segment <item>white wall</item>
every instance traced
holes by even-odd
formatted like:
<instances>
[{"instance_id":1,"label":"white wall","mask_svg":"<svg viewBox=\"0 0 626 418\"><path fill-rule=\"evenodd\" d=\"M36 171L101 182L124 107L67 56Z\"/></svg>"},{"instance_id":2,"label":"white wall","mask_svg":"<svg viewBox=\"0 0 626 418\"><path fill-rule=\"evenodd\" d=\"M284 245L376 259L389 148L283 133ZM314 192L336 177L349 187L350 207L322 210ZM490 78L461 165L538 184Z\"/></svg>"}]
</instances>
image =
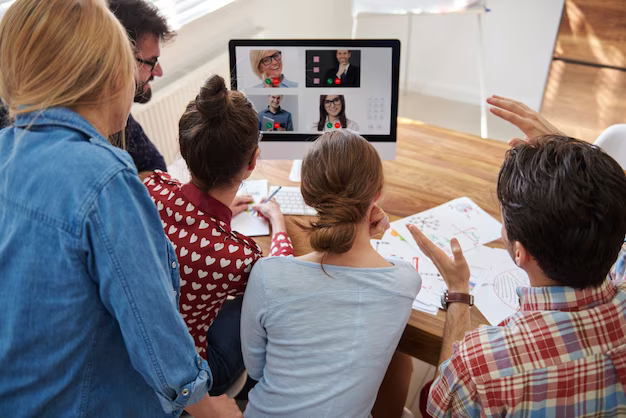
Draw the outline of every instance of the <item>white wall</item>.
<instances>
[{"instance_id":1,"label":"white wall","mask_svg":"<svg viewBox=\"0 0 626 418\"><path fill-rule=\"evenodd\" d=\"M350 38L352 25L350 0L238 0L206 18L201 18L182 28L174 42L163 49L162 61L166 75L154 84L156 90L190 69L226 52L228 40L235 37L296 38ZM491 11L484 18L484 38L486 66L486 91L516 98L536 109L540 107L562 11L564 0L488 0L487 4ZM477 61L478 57L477 16L472 14L460 15L414 16L409 75L409 90L453 100L476 103L479 97ZM365 38L399 38L403 46L402 56L406 58L406 37L408 20L407 16L365 16L360 19L357 36ZM402 65L401 78L405 76Z\"/></svg>"},{"instance_id":2,"label":"white wall","mask_svg":"<svg viewBox=\"0 0 626 418\"><path fill-rule=\"evenodd\" d=\"M487 4L491 11L484 16L485 85L487 94L495 93L516 98L523 101L536 110L540 108L564 4L564 0L488 0ZM433 15L413 16L408 86L409 90L453 100L475 103L479 101L478 42L478 17L473 14ZM368 15L359 19L357 37L399 38L402 42L402 57L406 59L408 16L376 16ZM405 75L404 62L401 68L401 88ZM337 36L346 36L342 30Z\"/></svg>"}]
</instances>

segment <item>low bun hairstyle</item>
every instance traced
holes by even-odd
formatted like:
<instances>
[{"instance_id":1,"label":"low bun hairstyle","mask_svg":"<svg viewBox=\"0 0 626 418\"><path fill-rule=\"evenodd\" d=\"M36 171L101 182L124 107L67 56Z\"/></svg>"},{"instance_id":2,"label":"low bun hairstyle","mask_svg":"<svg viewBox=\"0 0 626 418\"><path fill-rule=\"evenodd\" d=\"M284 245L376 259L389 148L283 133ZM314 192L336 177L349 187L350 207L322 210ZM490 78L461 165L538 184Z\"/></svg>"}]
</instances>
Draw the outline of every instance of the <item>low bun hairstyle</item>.
<instances>
[{"instance_id":1,"label":"low bun hairstyle","mask_svg":"<svg viewBox=\"0 0 626 418\"><path fill-rule=\"evenodd\" d=\"M207 80L194 100L189 103L179 122L179 142L181 154L186 162L196 185L205 192L217 187L228 186L234 182L241 170L252 162L258 145L259 135L257 114L249 100L241 92L228 90L223 78L214 74Z\"/></svg>"},{"instance_id":2,"label":"low bun hairstyle","mask_svg":"<svg viewBox=\"0 0 626 418\"><path fill-rule=\"evenodd\" d=\"M347 252L353 245L356 234L356 225L364 219L370 206L382 191L384 180L382 162L377 152L369 142L359 135L349 130L342 130L325 133L317 139L303 160L301 176L301 190L305 202L317 210L319 219L304 228L310 233L310 243L313 249L318 252L339 254Z\"/></svg>"}]
</instances>

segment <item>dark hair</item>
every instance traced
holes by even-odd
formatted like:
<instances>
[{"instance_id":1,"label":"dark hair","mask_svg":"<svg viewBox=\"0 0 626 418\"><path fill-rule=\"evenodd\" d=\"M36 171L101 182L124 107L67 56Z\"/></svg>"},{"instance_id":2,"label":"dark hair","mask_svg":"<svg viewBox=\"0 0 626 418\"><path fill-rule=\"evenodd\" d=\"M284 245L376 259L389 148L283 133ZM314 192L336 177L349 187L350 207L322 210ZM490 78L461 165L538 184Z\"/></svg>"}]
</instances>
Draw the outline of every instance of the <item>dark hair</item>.
<instances>
[{"instance_id":1,"label":"dark hair","mask_svg":"<svg viewBox=\"0 0 626 418\"><path fill-rule=\"evenodd\" d=\"M497 193L501 207L504 226L510 242L519 241L531 254L547 277L563 285L580 289L599 286L605 279L618 254L626 233L626 177L620 165L598 147L580 140L558 135L548 135L530 143L521 144L508 151L499 173Z\"/></svg>"},{"instance_id":2,"label":"dark hair","mask_svg":"<svg viewBox=\"0 0 626 418\"><path fill-rule=\"evenodd\" d=\"M302 227L310 233L310 244L315 251L338 254L346 252L352 247L356 234L356 224L363 220L370 206L382 190L384 179L382 162L375 148L366 140L358 134L348 131L335 131L325 133L316 140L303 160L301 176L301 190L304 201L318 212L318 220Z\"/></svg>"},{"instance_id":3,"label":"dark hair","mask_svg":"<svg viewBox=\"0 0 626 418\"><path fill-rule=\"evenodd\" d=\"M136 43L140 37L146 34L155 34L163 41L168 41L174 36L174 32L170 28L165 18L160 13L156 6L145 0L109 0L109 8L125 28L130 39Z\"/></svg>"},{"instance_id":4,"label":"dark hair","mask_svg":"<svg viewBox=\"0 0 626 418\"><path fill-rule=\"evenodd\" d=\"M324 126L326 122L326 118L328 114L325 108L324 103L328 95L320 95L320 103L319 108L320 118L317 127L317 131L324 131ZM337 95L340 99L342 108L338 116L339 120L343 129L347 127L347 119L345 115L345 100L343 95Z\"/></svg>"},{"instance_id":5,"label":"dark hair","mask_svg":"<svg viewBox=\"0 0 626 418\"><path fill-rule=\"evenodd\" d=\"M251 103L241 92L228 90L222 77L213 74L206 82L195 99L189 103L179 122L179 141L181 154L187 164L195 184L204 191L231 184L244 167L250 164L258 147L259 134L258 127L258 116Z\"/></svg>"}]
</instances>

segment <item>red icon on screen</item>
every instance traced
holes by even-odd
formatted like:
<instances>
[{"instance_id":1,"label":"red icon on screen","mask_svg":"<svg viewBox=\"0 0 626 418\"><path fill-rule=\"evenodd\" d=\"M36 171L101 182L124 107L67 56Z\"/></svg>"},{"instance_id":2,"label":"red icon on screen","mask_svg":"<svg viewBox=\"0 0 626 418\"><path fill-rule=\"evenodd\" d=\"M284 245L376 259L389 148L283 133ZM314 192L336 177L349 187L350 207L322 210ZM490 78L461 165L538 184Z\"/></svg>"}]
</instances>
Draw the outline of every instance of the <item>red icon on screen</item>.
<instances>
[{"instance_id":1,"label":"red icon on screen","mask_svg":"<svg viewBox=\"0 0 626 418\"><path fill-rule=\"evenodd\" d=\"M278 129L280 128L280 124L276 122L275 124L274 122L274 129Z\"/></svg>"},{"instance_id":2,"label":"red icon on screen","mask_svg":"<svg viewBox=\"0 0 626 418\"><path fill-rule=\"evenodd\" d=\"M341 80L340 78L336 78L335 80L335 84L337 84L337 85L341 84Z\"/></svg>"},{"instance_id":3,"label":"red icon on screen","mask_svg":"<svg viewBox=\"0 0 626 418\"><path fill-rule=\"evenodd\" d=\"M281 80L277 77L274 77L273 80L272 79L274 85L278 85L280 81Z\"/></svg>"},{"instance_id":4,"label":"red icon on screen","mask_svg":"<svg viewBox=\"0 0 626 418\"><path fill-rule=\"evenodd\" d=\"M338 122L336 122L335 125L334 125L336 129L337 129L341 128L341 124Z\"/></svg>"}]
</instances>

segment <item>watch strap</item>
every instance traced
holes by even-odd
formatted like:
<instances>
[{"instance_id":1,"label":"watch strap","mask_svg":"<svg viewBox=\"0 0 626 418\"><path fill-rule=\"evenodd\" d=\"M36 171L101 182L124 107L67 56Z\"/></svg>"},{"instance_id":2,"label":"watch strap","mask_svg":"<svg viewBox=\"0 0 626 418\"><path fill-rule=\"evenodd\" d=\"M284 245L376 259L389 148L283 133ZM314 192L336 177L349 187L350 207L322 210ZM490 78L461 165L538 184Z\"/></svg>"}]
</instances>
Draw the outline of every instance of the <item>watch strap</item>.
<instances>
[{"instance_id":1,"label":"watch strap","mask_svg":"<svg viewBox=\"0 0 626 418\"><path fill-rule=\"evenodd\" d=\"M450 293L447 291L445 291L442 298L442 304L447 310L447 306L451 303L465 303L471 307L474 303L474 296L470 294L464 293Z\"/></svg>"}]
</instances>

